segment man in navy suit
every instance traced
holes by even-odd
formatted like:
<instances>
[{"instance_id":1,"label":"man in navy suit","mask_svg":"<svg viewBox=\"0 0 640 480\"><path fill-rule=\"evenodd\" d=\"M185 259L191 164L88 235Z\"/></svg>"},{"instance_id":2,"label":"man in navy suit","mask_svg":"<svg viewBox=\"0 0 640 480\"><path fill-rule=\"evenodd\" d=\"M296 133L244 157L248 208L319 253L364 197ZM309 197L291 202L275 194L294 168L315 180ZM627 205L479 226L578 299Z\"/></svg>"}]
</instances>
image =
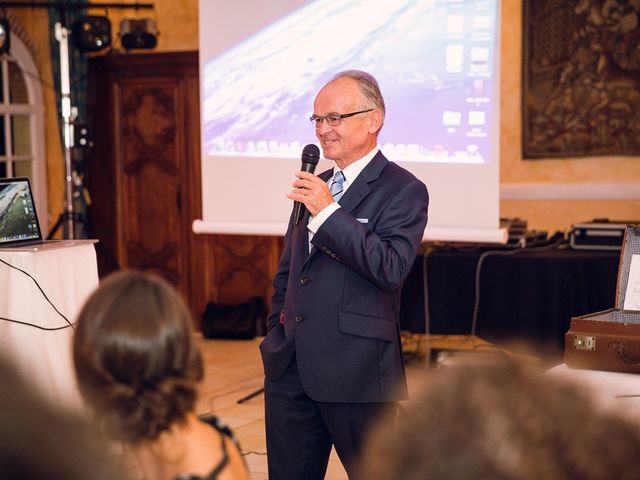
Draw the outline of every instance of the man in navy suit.
<instances>
[{"instance_id":1,"label":"man in navy suit","mask_svg":"<svg viewBox=\"0 0 640 480\"><path fill-rule=\"evenodd\" d=\"M339 73L320 90L315 100L312 121L325 158L334 160L336 167L317 176L303 171L299 172L288 197L305 205L307 212L297 226L292 216L287 230L282 257L273 284L272 312L267 320L268 332L260 347L265 371L265 413L269 480L311 480L324 478L332 444L351 478L369 423L380 410L407 396L399 329L400 289L412 266L427 223L428 195L425 185L406 170L387 160L377 146L378 134L384 122L385 106L377 81L365 72L353 70ZM341 174L344 180L341 186L330 187Z\"/></svg>"}]
</instances>

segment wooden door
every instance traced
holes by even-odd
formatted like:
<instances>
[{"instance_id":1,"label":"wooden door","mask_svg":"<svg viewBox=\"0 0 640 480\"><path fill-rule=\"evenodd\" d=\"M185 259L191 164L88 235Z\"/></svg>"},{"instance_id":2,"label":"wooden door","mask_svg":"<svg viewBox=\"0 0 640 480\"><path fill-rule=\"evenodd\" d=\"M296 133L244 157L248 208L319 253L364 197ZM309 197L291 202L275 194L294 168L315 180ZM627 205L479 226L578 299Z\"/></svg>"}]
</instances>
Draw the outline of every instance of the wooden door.
<instances>
[{"instance_id":1,"label":"wooden door","mask_svg":"<svg viewBox=\"0 0 640 480\"><path fill-rule=\"evenodd\" d=\"M146 79L127 79L118 83L117 102L118 112L116 116L121 122L116 132L116 143L121 153L121 162L118 169L118 184L122 190L119 217L122 221L120 241L123 262L131 268L157 273L185 292L186 244L183 209L186 202L184 195L184 136L182 127L184 114L184 102L180 80L151 81Z\"/></svg>"}]
</instances>

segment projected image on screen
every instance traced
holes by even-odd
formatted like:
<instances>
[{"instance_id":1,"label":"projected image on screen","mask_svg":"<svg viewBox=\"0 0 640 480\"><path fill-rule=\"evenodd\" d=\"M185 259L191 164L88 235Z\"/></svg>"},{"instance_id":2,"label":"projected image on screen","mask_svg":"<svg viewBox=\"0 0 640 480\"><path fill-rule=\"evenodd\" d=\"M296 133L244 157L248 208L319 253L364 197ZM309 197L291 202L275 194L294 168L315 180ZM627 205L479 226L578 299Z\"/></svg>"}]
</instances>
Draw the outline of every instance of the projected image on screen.
<instances>
[{"instance_id":1,"label":"projected image on screen","mask_svg":"<svg viewBox=\"0 0 640 480\"><path fill-rule=\"evenodd\" d=\"M356 68L371 72L379 80L387 105L387 117L379 139L385 153L393 160L432 163L486 163L492 161L492 137L490 130L497 107L494 101L494 57L496 37L496 0L318 0L306 4L275 22L256 32L214 57L201 59L203 70L203 153L210 156L267 157L298 158L304 144L315 141L314 130L308 118L313 112L313 97L332 75L340 70Z\"/></svg>"}]
</instances>

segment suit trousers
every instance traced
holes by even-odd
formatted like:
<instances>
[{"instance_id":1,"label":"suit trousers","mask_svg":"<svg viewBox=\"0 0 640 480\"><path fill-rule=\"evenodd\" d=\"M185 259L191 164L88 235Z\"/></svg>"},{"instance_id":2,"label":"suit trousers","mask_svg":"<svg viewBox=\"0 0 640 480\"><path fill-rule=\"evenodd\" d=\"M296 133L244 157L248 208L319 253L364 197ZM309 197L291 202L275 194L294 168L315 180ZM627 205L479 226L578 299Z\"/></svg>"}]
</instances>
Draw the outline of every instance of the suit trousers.
<instances>
[{"instance_id":1,"label":"suit trousers","mask_svg":"<svg viewBox=\"0 0 640 480\"><path fill-rule=\"evenodd\" d=\"M336 447L336 451L350 478L355 478L355 471L366 435L373 421L386 409L395 411L396 403L340 403L318 402L308 397L303 388L298 372L295 354L281 377L274 381L265 380L265 416L269 480L322 480L325 475L332 445Z\"/></svg>"}]
</instances>

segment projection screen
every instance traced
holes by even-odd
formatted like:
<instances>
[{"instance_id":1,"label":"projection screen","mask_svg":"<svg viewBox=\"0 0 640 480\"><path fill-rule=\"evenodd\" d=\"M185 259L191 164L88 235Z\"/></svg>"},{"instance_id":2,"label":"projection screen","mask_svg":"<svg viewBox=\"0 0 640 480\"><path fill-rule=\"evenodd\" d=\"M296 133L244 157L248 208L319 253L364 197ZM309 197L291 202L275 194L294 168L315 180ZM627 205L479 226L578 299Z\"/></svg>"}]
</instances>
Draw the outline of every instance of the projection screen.
<instances>
[{"instance_id":1,"label":"projection screen","mask_svg":"<svg viewBox=\"0 0 640 480\"><path fill-rule=\"evenodd\" d=\"M195 233L210 233L284 235L293 204L286 197L300 164L300 153L307 143L317 143L310 117L316 92L338 71L355 68L370 72L378 79L388 110L378 143L387 157L413 172L427 185L430 195L429 223L425 233L426 240L506 242L506 231L499 229L499 0L275 0L199 0L203 219L193 222ZM317 172L332 167L332 162L322 159Z\"/></svg>"}]
</instances>

